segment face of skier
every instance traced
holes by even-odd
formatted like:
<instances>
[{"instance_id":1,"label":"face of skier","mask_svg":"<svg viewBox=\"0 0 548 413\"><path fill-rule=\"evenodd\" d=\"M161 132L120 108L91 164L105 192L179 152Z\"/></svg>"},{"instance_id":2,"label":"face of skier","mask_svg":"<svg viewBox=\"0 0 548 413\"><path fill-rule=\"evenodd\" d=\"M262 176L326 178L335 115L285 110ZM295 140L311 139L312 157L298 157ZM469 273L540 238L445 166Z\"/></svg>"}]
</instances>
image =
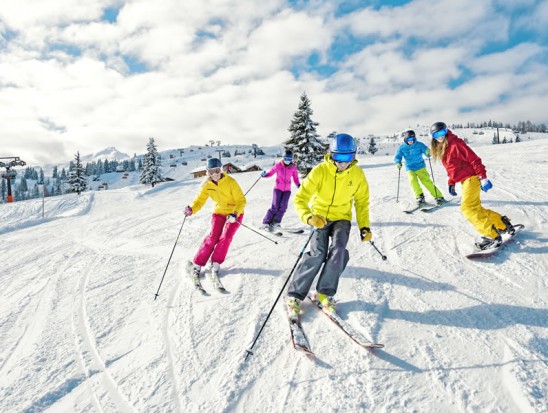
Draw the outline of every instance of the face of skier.
<instances>
[{"instance_id":1,"label":"face of skier","mask_svg":"<svg viewBox=\"0 0 548 413\"><path fill-rule=\"evenodd\" d=\"M339 162L335 161L335 165L337 168L337 170L341 172L347 169L351 162Z\"/></svg>"},{"instance_id":2,"label":"face of skier","mask_svg":"<svg viewBox=\"0 0 548 413\"><path fill-rule=\"evenodd\" d=\"M221 168L211 168L213 169L208 169L207 172L208 175L212 180L217 181L220 179L221 173L222 173Z\"/></svg>"}]
</instances>

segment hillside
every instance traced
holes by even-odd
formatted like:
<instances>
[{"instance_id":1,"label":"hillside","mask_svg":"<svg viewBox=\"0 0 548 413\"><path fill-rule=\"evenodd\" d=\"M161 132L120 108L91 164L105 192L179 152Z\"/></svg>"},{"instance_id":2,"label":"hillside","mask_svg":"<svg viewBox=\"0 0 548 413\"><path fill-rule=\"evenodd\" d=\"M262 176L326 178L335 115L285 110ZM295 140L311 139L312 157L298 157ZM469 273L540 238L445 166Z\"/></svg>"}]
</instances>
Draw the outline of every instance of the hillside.
<instances>
[{"instance_id":1,"label":"hillside","mask_svg":"<svg viewBox=\"0 0 548 413\"><path fill-rule=\"evenodd\" d=\"M158 298L153 300L183 220L182 210L196 195L202 179L192 179L187 172L203 161L199 158L170 172L175 180L149 188L115 174L109 190L46 198L44 220L41 216L41 199L0 205L0 254L3 258L0 336L0 412L262 412L311 411L338 412L545 412L548 395L548 230L548 166L545 155L548 138L539 134L516 145L490 145L491 137L469 134L472 144L485 163L494 188L482 197L484 204L525 225L526 230L494 258L475 263L464 258L478 236L460 214L458 195L451 204L431 214L405 215L401 210L414 199L402 173L399 204L396 200L398 172L385 152L359 157L371 188L371 226L376 246L389 258L384 262L370 244L361 243L354 223L349 244L350 262L341 279L338 297L340 315L371 339L385 344L384 350L365 351L343 335L307 302L302 321L318 359L313 362L292 350L283 305L277 305L248 362L243 359L291 269L309 234L282 237L276 245L245 228L239 228L222 271L222 280L230 295L214 293L207 279L203 285L212 293L205 298L194 291L183 269L209 228L211 201L202 211L186 220ZM244 224L258 225L270 204L273 180L262 179L249 191ZM234 174L244 192L258 180L259 172ZM446 175L439 164L433 164L435 180L446 194ZM301 225L291 207L283 223L288 226ZM273 148L261 162L269 167L278 148Z\"/></svg>"}]
</instances>

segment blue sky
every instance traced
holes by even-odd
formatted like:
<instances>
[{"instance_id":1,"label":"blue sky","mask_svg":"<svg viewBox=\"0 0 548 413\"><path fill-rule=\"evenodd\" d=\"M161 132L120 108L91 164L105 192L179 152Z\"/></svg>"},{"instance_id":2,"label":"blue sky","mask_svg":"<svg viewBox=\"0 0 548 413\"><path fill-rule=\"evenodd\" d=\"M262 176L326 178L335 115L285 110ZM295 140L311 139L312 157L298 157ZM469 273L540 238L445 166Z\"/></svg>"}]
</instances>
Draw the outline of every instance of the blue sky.
<instances>
[{"instance_id":1,"label":"blue sky","mask_svg":"<svg viewBox=\"0 0 548 413\"><path fill-rule=\"evenodd\" d=\"M151 2L143 0L50 0L46 3L29 0L3 0L0 4L0 138L15 154L37 162L71 158L76 149L85 154L113 145L128 153L143 152L149 136L155 136L161 150L217 139L225 143L255 143L266 146L279 144L289 137L287 129L302 92L308 93L321 136L336 130L359 136L395 133L402 129L441 120L451 123L486 120L547 122L548 68L548 1L462 0L365 1L197 0Z\"/></svg>"}]
</instances>

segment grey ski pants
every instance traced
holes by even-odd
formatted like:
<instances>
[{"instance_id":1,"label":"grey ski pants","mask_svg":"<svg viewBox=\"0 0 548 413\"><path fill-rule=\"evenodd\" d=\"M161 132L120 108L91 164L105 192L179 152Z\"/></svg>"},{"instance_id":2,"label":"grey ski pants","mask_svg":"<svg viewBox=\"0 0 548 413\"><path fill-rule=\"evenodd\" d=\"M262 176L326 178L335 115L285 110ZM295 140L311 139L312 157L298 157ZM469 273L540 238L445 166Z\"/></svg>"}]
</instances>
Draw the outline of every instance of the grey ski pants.
<instances>
[{"instance_id":1,"label":"grey ski pants","mask_svg":"<svg viewBox=\"0 0 548 413\"><path fill-rule=\"evenodd\" d=\"M340 276L344 270L349 260L349 254L346 246L348 242L351 226L351 222L346 220L330 221L323 229L318 229L312 237L309 251L305 253L296 268L288 289L288 295L294 297L304 300L317 274L321 271L317 283L316 290L320 293L332 296L336 293Z\"/></svg>"}]
</instances>

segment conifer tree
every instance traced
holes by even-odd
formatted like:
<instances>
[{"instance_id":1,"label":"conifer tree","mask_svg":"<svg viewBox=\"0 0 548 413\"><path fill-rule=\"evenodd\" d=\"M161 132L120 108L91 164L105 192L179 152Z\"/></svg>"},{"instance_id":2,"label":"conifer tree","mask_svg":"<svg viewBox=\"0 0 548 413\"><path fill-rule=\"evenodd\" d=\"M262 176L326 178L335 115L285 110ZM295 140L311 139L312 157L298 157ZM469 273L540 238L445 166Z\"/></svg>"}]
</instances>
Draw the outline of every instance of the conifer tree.
<instances>
[{"instance_id":1,"label":"conifer tree","mask_svg":"<svg viewBox=\"0 0 548 413\"><path fill-rule=\"evenodd\" d=\"M368 152L372 155L374 155L378 150L375 139L372 135L369 143Z\"/></svg>"},{"instance_id":2,"label":"conifer tree","mask_svg":"<svg viewBox=\"0 0 548 413\"><path fill-rule=\"evenodd\" d=\"M163 179L161 175L160 168L161 164L159 155L156 147L155 142L153 137L150 137L147 146L147 152L144 157L143 165L141 174L140 178L140 182L144 184L150 184L154 187L155 182L161 182Z\"/></svg>"},{"instance_id":3,"label":"conifer tree","mask_svg":"<svg viewBox=\"0 0 548 413\"><path fill-rule=\"evenodd\" d=\"M0 177L1 182L0 193L2 202L5 202L7 190L7 183L6 185L5 179Z\"/></svg>"},{"instance_id":4,"label":"conifer tree","mask_svg":"<svg viewBox=\"0 0 548 413\"><path fill-rule=\"evenodd\" d=\"M18 188L20 192L24 192L28 191L28 186L27 181L25 177L22 177L20 180L19 187L20 188Z\"/></svg>"},{"instance_id":5,"label":"conifer tree","mask_svg":"<svg viewBox=\"0 0 548 413\"><path fill-rule=\"evenodd\" d=\"M300 98L299 108L295 113L288 129L292 136L285 142L285 147L293 152L295 157L298 170L301 174L305 175L309 173L313 167L321 161L325 153L325 146L316 130L319 123L313 121L311 117L313 113L310 100L304 91Z\"/></svg>"},{"instance_id":6,"label":"conifer tree","mask_svg":"<svg viewBox=\"0 0 548 413\"><path fill-rule=\"evenodd\" d=\"M73 164L73 167L69 174L68 181L71 191L76 192L80 195L87 187L87 177L85 171L81 162L80 157L79 150L75 155L75 160Z\"/></svg>"}]
</instances>

